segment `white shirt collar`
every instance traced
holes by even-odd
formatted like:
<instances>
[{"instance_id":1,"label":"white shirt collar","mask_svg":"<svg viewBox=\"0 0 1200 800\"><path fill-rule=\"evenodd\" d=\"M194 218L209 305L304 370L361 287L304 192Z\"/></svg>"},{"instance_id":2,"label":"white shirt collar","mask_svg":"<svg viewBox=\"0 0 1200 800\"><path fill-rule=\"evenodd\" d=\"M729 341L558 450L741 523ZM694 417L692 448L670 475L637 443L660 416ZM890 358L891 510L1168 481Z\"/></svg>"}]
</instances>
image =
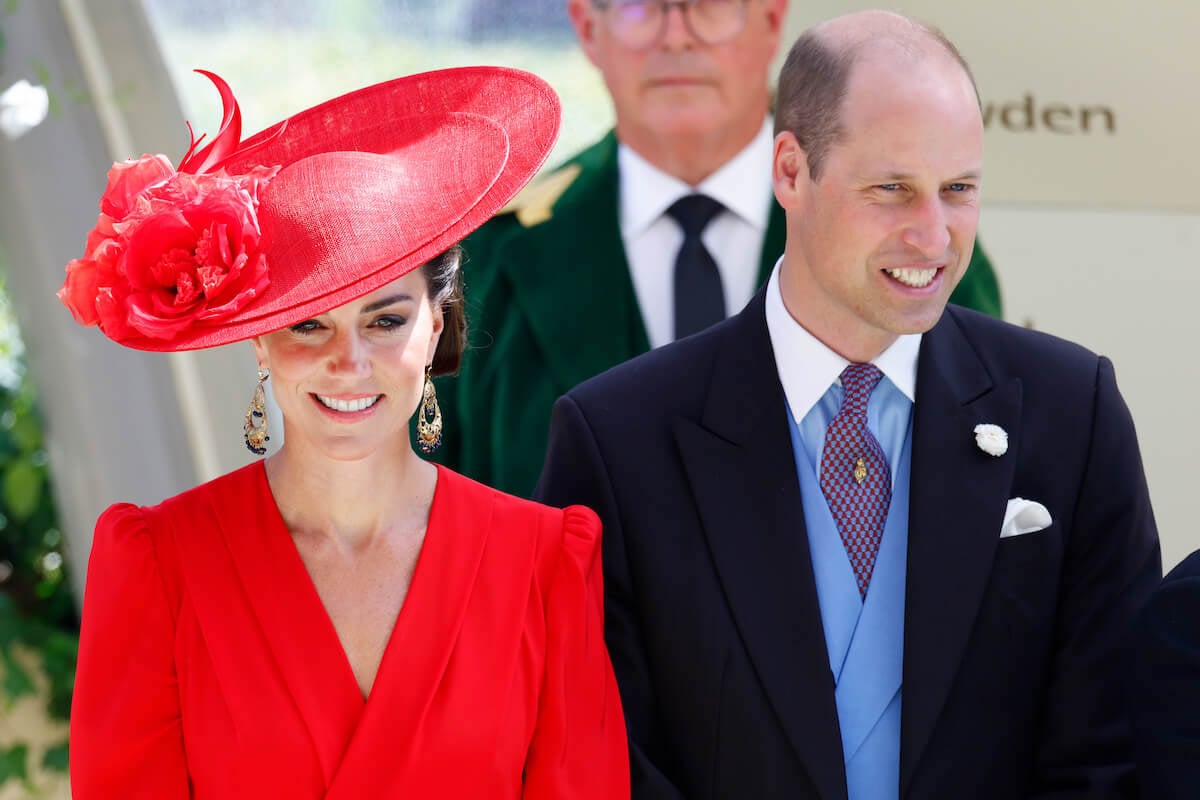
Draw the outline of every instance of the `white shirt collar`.
<instances>
[{"instance_id":1,"label":"white shirt collar","mask_svg":"<svg viewBox=\"0 0 1200 800\"><path fill-rule=\"evenodd\" d=\"M696 192L707 194L722 203L727 209L762 232L766 230L771 204L764 201L762 176L771 174L771 163L773 155L773 118L768 115L759 131L747 146L695 188L657 168L625 144L618 146L618 167L622 183L620 195L620 225L624 236L637 236L662 216L671 205L681 197Z\"/></svg>"},{"instance_id":2,"label":"white shirt collar","mask_svg":"<svg viewBox=\"0 0 1200 800\"><path fill-rule=\"evenodd\" d=\"M779 283L781 258L772 271L766 291L766 319L780 380L795 420L798 424L817 403L850 362L832 350L810 333L791 316L784 305ZM922 334L902 335L872 362L911 401L915 401L916 369Z\"/></svg>"}]
</instances>

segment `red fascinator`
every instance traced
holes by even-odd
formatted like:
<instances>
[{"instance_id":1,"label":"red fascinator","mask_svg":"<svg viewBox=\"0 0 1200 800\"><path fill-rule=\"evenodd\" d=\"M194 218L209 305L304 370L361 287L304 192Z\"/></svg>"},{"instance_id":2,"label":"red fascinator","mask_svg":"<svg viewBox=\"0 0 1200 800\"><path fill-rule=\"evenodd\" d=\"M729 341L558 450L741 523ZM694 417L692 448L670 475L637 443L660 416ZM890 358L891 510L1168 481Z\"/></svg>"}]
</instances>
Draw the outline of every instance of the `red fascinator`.
<instances>
[{"instance_id":1,"label":"red fascinator","mask_svg":"<svg viewBox=\"0 0 1200 800\"><path fill-rule=\"evenodd\" d=\"M113 165L96 226L88 236L85 255L67 265L65 282L58 295L79 323L97 326L115 342L141 350L170 351L204 348L255 337L324 313L393 281L455 244L497 212L531 179L545 161L557 135L561 109L553 89L533 74L508 68L476 67L437 71L395 79L346 94L295 115L242 142L240 112L229 88L218 76L202 71L220 90L225 110L220 131L204 149L196 138L176 170L162 154Z\"/></svg>"}]
</instances>

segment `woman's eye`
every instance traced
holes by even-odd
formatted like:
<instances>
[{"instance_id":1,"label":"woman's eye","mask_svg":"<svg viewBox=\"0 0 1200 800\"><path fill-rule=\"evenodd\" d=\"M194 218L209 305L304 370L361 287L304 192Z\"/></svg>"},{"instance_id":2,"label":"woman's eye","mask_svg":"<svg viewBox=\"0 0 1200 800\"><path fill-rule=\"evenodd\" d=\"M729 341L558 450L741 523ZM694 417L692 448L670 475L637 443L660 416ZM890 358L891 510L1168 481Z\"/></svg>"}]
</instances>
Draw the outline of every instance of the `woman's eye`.
<instances>
[{"instance_id":1,"label":"woman's eye","mask_svg":"<svg viewBox=\"0 0 1200 800\"><path fill-rule=\"evenodd\" d=\"M407 322L404 317L392 315L388 315L377 318L372 324L375 328L390 329L398 328L402 326Z\"/></svg>"},{"instance_id":2,"label":"woman's eye","mask_svg":"<svg viewBox=\"0 0 1200 800\"><path fill-rule=\"evenodd\" d=\"M318 329L320 325L315 319L309 319L296 324L290 327L289 330L295 333L305 334L310 333Z\"/></svg>"}]
</instances>

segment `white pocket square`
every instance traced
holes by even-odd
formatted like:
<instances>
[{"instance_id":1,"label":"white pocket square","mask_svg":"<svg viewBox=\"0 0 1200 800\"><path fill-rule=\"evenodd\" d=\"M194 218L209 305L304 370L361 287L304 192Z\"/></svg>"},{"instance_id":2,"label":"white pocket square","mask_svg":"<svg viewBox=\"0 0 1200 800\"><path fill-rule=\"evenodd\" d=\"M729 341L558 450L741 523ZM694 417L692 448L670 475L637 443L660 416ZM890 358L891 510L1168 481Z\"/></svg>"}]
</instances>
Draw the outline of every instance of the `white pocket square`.
<instances>
[{"instance_id":1,"label":"white pocket square","mask_svg":"<svg viewBox=\"0 0 1200 800\"><path fill-rule=\"evenodd\" d=\"M1051 525L1052 518L1045 506L1038 502L1021 498L1013 498L1008 501L1004 520L1000 534L1001 538L1017 536L1042 530Z\"/></svg>"}]
</instances>

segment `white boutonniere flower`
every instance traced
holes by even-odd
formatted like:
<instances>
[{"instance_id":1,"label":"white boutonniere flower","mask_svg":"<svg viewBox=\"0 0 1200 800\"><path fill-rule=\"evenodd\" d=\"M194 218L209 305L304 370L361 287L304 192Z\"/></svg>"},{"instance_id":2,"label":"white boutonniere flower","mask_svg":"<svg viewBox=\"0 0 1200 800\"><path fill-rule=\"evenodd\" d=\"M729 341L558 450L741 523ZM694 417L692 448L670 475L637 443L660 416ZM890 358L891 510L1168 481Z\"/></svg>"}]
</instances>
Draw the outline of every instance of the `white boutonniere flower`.
<instances>
[{"instance_id":1,"label":"white boutonniere flower","mask_svg":"<svg viewBox=\"0 0 1200 800\"><path fill-rule=\"evenodd\" d=\"M1006 431L998 425L990 424L980 424L975 426L974 431L976 444L981 450L990 455L996 457L1004 455L1008 448L1008 436Z\"/></svg>"}]
</instances>

